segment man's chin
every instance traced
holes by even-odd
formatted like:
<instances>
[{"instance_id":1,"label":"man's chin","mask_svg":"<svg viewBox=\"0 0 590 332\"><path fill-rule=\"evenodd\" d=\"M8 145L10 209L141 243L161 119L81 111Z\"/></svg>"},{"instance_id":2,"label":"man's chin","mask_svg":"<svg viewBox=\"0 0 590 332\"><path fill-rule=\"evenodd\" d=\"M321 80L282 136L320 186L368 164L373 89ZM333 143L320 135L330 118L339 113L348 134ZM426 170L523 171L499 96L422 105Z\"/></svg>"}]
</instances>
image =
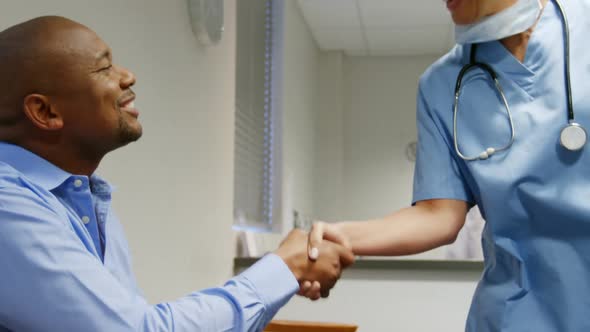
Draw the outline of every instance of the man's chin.
<instances>
[{"instance_id":1,"label":"man's chin","mask_svg":"<svg viewBox=\"0 0 590 332\"><path fill-rule=\"evenodd\" d=\"M123 129L120 133L120 140L122 144L122 145L126 145L130 143L134 142L140 139L143 133L143 129L140 125L139 127L135 128L128 127Z\"/></svg>"}]
</instances>

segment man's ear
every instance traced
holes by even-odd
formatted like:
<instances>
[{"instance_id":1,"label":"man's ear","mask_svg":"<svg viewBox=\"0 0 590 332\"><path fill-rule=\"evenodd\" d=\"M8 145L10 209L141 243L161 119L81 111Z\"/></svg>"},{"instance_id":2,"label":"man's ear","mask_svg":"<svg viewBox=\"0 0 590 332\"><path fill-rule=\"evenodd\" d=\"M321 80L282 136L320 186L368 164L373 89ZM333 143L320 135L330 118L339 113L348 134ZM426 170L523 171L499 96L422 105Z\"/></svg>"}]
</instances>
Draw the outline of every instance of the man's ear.
<instances>
[{"instance_id":1,"label":"man's ear","mask_svg":"<svg viewBox=\"0 0 590 332\"><path fill-rule=\"evenodd\" d=\"M37 127L41 129L53 131L54 130L58 130L63 128L63 118L52 106L46 96L38 94L30 94L25 97L24 102L24 112L31 122Z\"/></svg>"}]
</instances>

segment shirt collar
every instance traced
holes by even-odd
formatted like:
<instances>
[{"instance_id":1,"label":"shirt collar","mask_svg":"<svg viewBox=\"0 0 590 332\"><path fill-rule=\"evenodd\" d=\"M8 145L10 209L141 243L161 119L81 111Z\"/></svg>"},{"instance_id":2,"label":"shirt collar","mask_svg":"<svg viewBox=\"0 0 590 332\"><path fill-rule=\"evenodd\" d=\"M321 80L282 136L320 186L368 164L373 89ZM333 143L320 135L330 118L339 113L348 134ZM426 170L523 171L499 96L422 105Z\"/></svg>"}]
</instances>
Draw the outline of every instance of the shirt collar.
<instances>
[{"instance_id":1,"label":"shirt collar","mask_svg":"<svg viewBox=\"0 0 590 332\"><path fill-rule=\"evenodd\" d=\"M0 141L0 161L9 165L21 173L27 178L38 185L49 191L53 190L59 186L73 175L63 170L37 155L19 146L6 143Z\"/></svg>"},{"instance_id":2,"label":"shirt collar","mask_svg":"<svg viewBox=\"0 0 590 332\"><path fill-rule=\"evenodd\" d=\"M528 43L525 57L522 63L516 58L502 45L500 41L493 41L481 43L477 52L477 60L491 65L493 69L506 74L513 80L530 94L534 88L536 72L547 64L547 54L544 50L554 47L550 44L555 41L548 37L552 31L547 31L553 28L552 24L561 24L559 15L555 6L552 1L548 1L534 30ZM466 48L468 57L470 48Z\"/></svg>"},{"instance_id":3,"label":"shirt collar","mask_svg":"<svg viewBox=\"0 0 590 332\"><path fill-rule=\"evenodd\" d=\"M115 189L111 184L97 174L92 174L90 178L91 191L95 194L100 195L110 195Z\"/></svg>"}]
</instances>

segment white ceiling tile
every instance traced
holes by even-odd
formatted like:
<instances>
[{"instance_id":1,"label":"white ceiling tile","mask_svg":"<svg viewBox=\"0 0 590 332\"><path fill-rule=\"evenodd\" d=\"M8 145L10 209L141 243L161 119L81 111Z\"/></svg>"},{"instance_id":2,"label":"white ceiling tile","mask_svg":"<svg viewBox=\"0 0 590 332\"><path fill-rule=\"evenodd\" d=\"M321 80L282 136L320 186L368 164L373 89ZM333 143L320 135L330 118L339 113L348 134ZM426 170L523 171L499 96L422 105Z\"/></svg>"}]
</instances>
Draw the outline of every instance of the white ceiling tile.
<instances>
[{"instance_id":1,"label":"white ceiling tile","mask_svg":"<svg viewBox=\"0 0 590 332\"><path fill-rule=\"evenodd\" d=\"M417 27L426 24L442 24L451 22L450 16L443 2L434 0L390 1L392 0L357 0L359 5L362 23L366 28L381 27L396 27L400 28L411 27ZM320 2L325 0L315 0Z\"/></svg>"},{"instance_id":2,"label":"white ceiling tile","mask_svg":"<svg viewBox=\"0 0 590 332\"><path fill-rule=\"evenodd\" d=\"M367 29L366 34L369 45L369 53L372 55L406 55L429 54L442 54L441 50L448 47L448 25L438 26L433 25L420 28L409 28L401 29L379 28Z\"/></svg>"},{"instance_id":3,"label":"white ceiling tile","mask_svg":"<svg viewBox=\"0 0 590 332\"><path fill-rule=\"evenodd\" d=\"M357 7L355 0L299 0L299 5L307 23L313 29L317 28L360 27L360 22Z\"/></svg>"},{"instance_id":4,"label":"white ceiling tile","mask_svg":"<svg viewBox=\"0 0 590 332\"><path fill-rule=\"evenodd\" d=\"M366 47L362 33L360 29L332 28L327 28L325 29L318 29L314 30L314 37L322 50L355 50L366 51Z\"/></svg>"},{"instance_id":5,"label":"white ceiling tile","mask_svg":"<svg viewBox=\"0 0 590 332\"><path fill-rule=\"evenodd\" d=\"M426 54L443 54L454 45L453 25L448 13L442 1L428 0L415 0L403 2L394 0L297 0L303 15L318 44L322 50L340 50L349 55L403 55Z\"/></svg>"}]
</instances>

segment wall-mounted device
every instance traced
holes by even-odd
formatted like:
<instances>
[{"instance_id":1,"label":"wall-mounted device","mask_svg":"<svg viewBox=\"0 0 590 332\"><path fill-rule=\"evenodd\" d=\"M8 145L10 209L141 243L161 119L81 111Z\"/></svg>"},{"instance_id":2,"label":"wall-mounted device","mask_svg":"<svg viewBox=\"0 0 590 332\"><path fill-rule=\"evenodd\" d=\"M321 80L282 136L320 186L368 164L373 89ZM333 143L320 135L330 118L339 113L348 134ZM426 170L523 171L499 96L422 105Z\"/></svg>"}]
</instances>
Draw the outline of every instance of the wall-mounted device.
<instances>
[{"instance_id":1,"label":"wall-mounted device","mask_svg":"<svg viewBox=\"0 0 590 332\"><path fill-rule=\"evenodd\" d=\"M205 45L213 45L218 43L222 38L224 30L224 0L187 0L188 8L193 32L201 43Z\"/></svg>"}]
</instances>

